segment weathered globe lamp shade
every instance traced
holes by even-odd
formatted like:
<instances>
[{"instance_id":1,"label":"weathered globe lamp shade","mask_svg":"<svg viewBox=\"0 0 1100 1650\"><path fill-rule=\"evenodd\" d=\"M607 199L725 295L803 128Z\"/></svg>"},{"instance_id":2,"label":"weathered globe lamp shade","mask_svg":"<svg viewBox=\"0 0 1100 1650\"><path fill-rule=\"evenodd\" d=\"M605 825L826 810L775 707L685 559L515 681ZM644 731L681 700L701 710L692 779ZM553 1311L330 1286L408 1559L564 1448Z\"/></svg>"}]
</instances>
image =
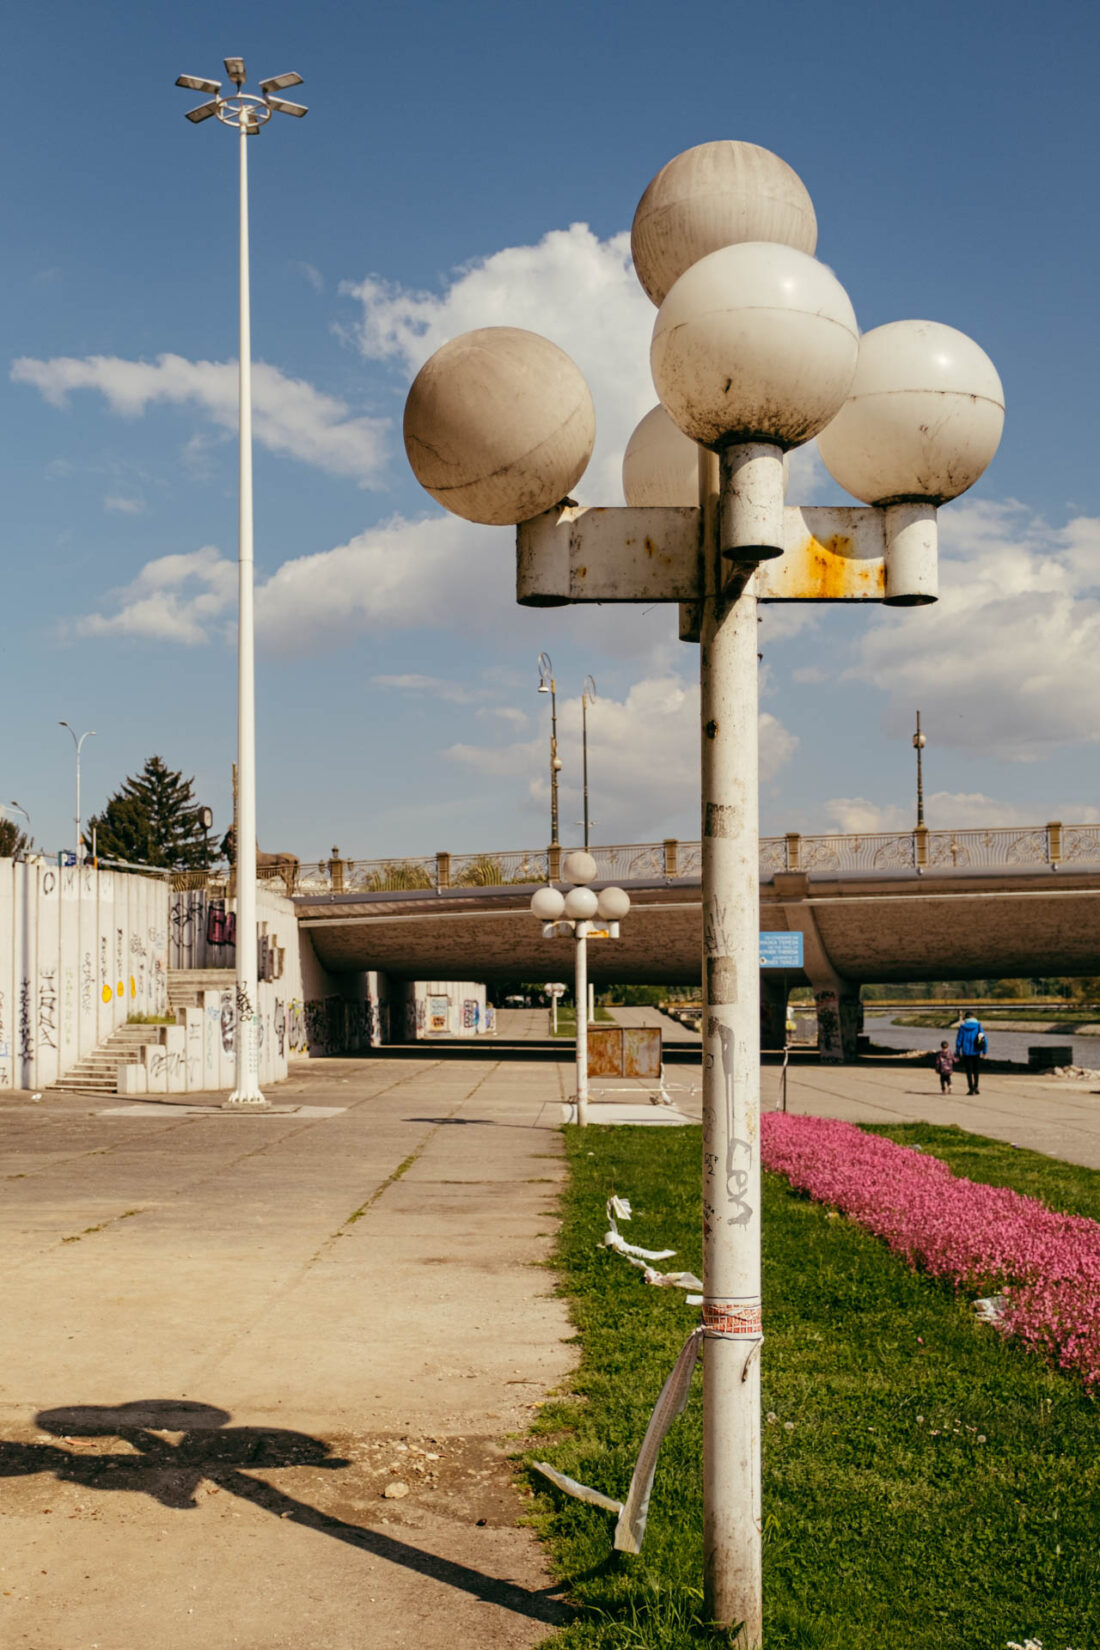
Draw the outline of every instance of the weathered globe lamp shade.
<instances>
[{"instance_id":1,"label":"weathered globe lamp shade","mask_svg":"<svg viewBox=\"0 0 1100 1650\"><path fill-rule=\"evenodd\" d=\"M817 243L817 225L813 205L802 181L787 163L769 150L747 142L726 140L703 144L683 152L665 165L645 190L634 217L630 242L636 273L649 298L659 307L676 281L693 264L720 247L745 242L777 242L812 255Z\"/></svg>"},{"instance_id":2,"label":"weathered globe lamp shade","mask_svg":"<svg viewBox=\"0 0 1100 1650\"><path fill-rule=\"evenodd\" d=\"M698 445L678 429L662 406L658 405L643 417L628 440L622 467L622 484L627 505L633 507L695 507L699 500ZM783 460L784 492L789 480L789 461L785 454Z\"/></svg>"},{"instance_id":3,"label":"weathered globe lamp shade","mask_svg":"<svg viewBox=\"0 0 1100 1650\"><path fill-rule=\"evenodd\" d=\"M624 889L612 886L599 891L597 905L597 915L602 919L610 921L620 921L626 916L630 908L630 899Z\"/></svg>"},{"instance_id":4,"label":"weathered globe lamp shade","mask_svg":"<svg viewBox=\"0 0 1100 1650\"><path fill-rule=\"evenodd\" d=\"M587 887L574 887L565 895L564 914L570 920L588 920L595 916L598 904L597 897L594 891Z\"/></svg>"},{"instance_id":5,"label":"weathered globe lamp shade","mask_svg":"<svg viewBox=\"0 0 1100 1650\"><path fill-rule=\"evenodd\" d=\"M627 505L633 507L689 507L699 503L698 445L679 430L662 406L658 405L643 417L629 439L623 459L622 482Z\"/></svg>"},{"instance_id":6,"label":"weathered globe lamp shade","mask_svg":"<svg viewBox=\"0 0 1100 1650\"><path fill-rule=\"evenodd\" d=\"M565 898L558 889L551 887L544 887L537 890L531 900L530 908L534 916L545 922L553 922L562 917L565 906Z\"/></svg>"},{"instance_id":7,"label":"weathered globe lamp shade","mask_svg":"<svg viewBox=\"0 0 1100 1650\"><path fill-rule=\"evenodd\" d=\"M564 856L561 866L562 879L575 884L589 884L597 878L598 870L595 858L587 851L578 849L571 851Z\"/></svg>"},{"instance_id":8,"label":"weathered globe lamp shade","mask_svg":"<svg viewBox=\"0 0 1100 1650\"><path fill-rule=\"evenodd\" d=\"M828 424L846 400L855 374L859 348L858 325L848 296L832 271L801 250L773 243L752 242L727 246L700 259L676 281L657 314L651 348L651 370L661 402L678 428L692 439L715 450L736 443L767 443L786 450L808 441Z\"/></svg>"},{"instance_id":9,"label":"weathered globe lamp shade","mask_svg":"<svg viewBox=\"0 0 1100 1650\"><path fill-rule=\"evenodd\" d=\"M404 439L409 462L420 484L444 507L465 519L488 525L512 525L531 518L567 497L586 469L595 440L595 412L586 381L569 356L549 340L525 330L501 327L471 331L443 345L421 368L409 392L404 413Z\"/></svg>"},{"instance_id":10,"label":"weathered globe lamp shade","mask_svg":"<svg viewBox=\"0 0 1100 1650\"><path fill-rule=\"evenodd\" d=\"M857 369L848 398L819 438L820 455L834 479L856 497L871 505L924 501L936 505L959 496L979 479L996 452L1002 433L1005 407L1003 387L994 365L979 345L958 330L936 322L905 319L873 329L861 338Z\"/></svg>"}]
</instances>

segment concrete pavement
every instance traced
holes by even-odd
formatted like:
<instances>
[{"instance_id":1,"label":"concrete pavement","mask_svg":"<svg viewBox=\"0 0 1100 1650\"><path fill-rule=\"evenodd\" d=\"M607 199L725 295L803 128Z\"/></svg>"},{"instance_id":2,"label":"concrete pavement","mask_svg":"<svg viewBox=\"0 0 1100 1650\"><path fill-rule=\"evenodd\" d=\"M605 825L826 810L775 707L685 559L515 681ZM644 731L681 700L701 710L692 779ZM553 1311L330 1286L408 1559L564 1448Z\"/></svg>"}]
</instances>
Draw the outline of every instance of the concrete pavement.
<instances>
[{"instance_id":1,"label":"concrete pavement","mask_svg":"<svg viewBox=\"0 0 1100 1650\"><path fill-rule=\"evenodd\" d=\"M316 1061L296 1068L276 1097L302 1111L254 1117L143 1106L116 1116L87 1098L6 1096L0 1110L5 1147L4 1340L0 1369L5 1536L0 1559L0 1642L42 1650L224 1650L374 1650L538 1643L566 1613L549 1584L506 1454L573 1362L569 1323L546 1270L562 1173L560 1068L440 1062L428 1054L423 1061Z\"/></svg>"}]
</instances>

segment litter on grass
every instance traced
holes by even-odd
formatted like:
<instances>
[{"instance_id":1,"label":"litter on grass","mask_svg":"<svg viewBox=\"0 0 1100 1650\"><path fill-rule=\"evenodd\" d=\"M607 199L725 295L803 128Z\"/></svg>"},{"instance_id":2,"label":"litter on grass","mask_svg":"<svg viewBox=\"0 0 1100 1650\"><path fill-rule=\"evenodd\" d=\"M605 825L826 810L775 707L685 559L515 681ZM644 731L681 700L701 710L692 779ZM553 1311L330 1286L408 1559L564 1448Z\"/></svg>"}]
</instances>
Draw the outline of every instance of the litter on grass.
<instances>
[{"instance_id":1,"label":"litter on grass","mask_svg":"<svg viewBox=\"0 0 1100 1650\"><path fill-rule=\"evenodd\" d=\"M606 1205L609 1227L602 1240L603 1245L622 1255L631 1265L642 1271L646 1282L657 1287L678 1287L695 1291L702 1290L702 1280L690 1272L660 1272L650 1266L648 1262L670 1258L677 1252L673 1250L652 1251L627 1243L619 1231L616 1218L629 1222L632 1213L630 1201L613 1196Z\"/></svg>"}]
</instances>

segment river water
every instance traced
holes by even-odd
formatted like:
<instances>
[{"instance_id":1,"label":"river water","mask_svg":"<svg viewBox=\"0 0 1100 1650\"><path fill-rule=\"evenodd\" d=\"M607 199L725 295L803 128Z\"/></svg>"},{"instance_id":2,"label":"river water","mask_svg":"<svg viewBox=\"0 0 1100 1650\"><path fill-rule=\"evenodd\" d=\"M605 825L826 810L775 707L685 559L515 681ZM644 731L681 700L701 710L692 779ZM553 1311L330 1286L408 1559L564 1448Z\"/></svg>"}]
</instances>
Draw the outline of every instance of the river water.
<instances>
[{"instance_id":1,"label":"river water","mask_svg":"<svg viewBox=\"0 0 1100 1650\"><path fill-rule=\"evenodd\" d=\"M1027 1065L1029 1046L1072 1046L1074 1064L1100 1070L1100 1036L1074 1036L1066 1032L1024 1032L999 1030L995 1022L986 1028L989 1057ZM865 1013L864 1032L876 1044L901 1050L925 1049L936 1050L945 1037L953 1051L956 1034L954 1028L896 1026L890 1015Z\"/></svg>"}]
</instances>

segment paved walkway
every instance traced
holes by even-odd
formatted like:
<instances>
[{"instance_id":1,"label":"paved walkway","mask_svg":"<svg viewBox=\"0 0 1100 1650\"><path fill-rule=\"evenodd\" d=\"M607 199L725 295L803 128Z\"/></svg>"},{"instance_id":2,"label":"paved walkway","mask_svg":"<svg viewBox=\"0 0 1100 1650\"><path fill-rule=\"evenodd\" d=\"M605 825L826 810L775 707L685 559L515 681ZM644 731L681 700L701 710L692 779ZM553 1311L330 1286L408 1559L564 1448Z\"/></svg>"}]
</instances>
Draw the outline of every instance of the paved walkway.
<instances>
[{"instance_id":1,"label":"paved walkway","mask_svg":"<svg viewBox=\"0 0 1100 1650\"><path fill-rule=\"evenodd\" d=\"M390 1650L535 1645L566 1614L548 1580L506 1457L573 1360L568 1320L546 1270L562 1173L559 1067L425 1061L314 1061L274 1092L299 1112L272 1116L194 1115L177 1106L121 1108L75 1097L4 1096L0 1111L5 1157L0 1429L5 1531L0 1557L0 1643L29 1650ZM383 1499L386 1484L407 1484L408 1495Z\"/></svg>"},{"instance_id":2,"label":"paved walkway","mask_svg":"<svg viewBox=\"0 0 1100 1650\"><path fill-rule=\"evenodd\" d=\"M73 1096L2 1096L4 1337L0 1345L0 1467L5 1515L0 1561L0 1643L25 1650L440 1650L537 1645L567 1614L546 1573L507 1460L543 1399L569 1373L571 1329L546 1269L564 1166L558 1126L571 1073L565 1064L496 1062L475 1060L316 1061L293 1067L276 1115L194 1114L181 1105L107 1105ZM944 1120L1100 1168L1100 1098L1083 1086L1023 1075L986 1075L979 1100L941 1099L929 1068L905 1063L853 1068L792 1067L788 1108L861 1121ZM698 1067L669 1068L676 1109L699 1118ZM642 1083L602 1098L620 1117L647 1104ZM776 1105L780 1072L763 1070L764 1106Z\"/></svg>"},{"instance_id":3,"label":"paved walkway","mask_svg":"<svg viewBox=\"0 0 1100 1650\"><path fill-rule=\"evenodd\" d=\"M854 1067L793 1065L788 1076L788 1110L867 1123L918 1121L952 1125L1100 1170L1100 1093L1092 1092L1089 1084L1025 1074L982 1073L980 1096L968 1099L963 1074L956 1073L951 1096L940 1096L938 1078L929 1064L906 1061L884 1067L870 1064ZM762 1072L763 1105L778 1103L779 1068L769 1067Z\"/></svg>"}]
</instances>

